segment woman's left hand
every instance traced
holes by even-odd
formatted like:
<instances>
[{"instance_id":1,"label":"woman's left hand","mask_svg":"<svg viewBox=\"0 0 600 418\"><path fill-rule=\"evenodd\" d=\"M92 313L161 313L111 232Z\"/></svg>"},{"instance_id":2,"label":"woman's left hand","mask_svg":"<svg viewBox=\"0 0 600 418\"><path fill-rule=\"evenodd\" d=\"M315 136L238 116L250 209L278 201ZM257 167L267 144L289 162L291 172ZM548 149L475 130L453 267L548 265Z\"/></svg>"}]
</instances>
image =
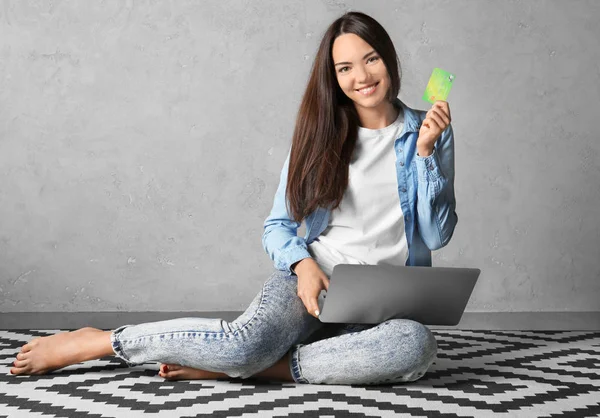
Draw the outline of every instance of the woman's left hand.
<instances>
[{"instance_id":1,"label":"woman's left hand","mask_svg":"<svg viewBox=\"0 0 600 418\"><path fill-rule=\"evenodd\" d=\"M426 113L426 117L423 121L419 133L417 144L417 149L420 156L425 156L430 155L433 151L434 145L437 140L450 123L451 122L450 111L448 102L439 100L432 105L430 110Z\"/></svg>"}]
</instances>

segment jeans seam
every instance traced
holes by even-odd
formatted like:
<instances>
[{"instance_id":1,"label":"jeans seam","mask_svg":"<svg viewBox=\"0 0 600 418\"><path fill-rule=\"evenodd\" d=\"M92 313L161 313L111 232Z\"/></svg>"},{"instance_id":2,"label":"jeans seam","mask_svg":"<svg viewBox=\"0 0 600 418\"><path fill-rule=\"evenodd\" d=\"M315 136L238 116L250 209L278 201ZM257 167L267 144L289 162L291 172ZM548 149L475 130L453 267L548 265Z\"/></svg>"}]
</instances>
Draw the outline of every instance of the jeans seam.
<instances>
[{"instance_id":1,"label":"jeans seam","mask_svg":"<svg viewBox=\"0 0 600 418\"><path fill-rule=\"evenodd\" d=\"M253 316L244 324L239 329L239 331L246 329L251 322L258 316L258 312L262 309L267 299L266 299L268 284L272 280L268 279L263 285L261 291L261 296L259 304ZM147 334L142 337L139 337L135 339L125 339L117 340L114 331L111 335L111 341L113 342L113 346L123 352L121 345L127 342L136 341L143 338L157 336L161 338L168 333L159 333ZM187 330L183 330L171 333L171 334L178 333L194 333L193 338L197 338L195 334L217 334L221 336L226 336L231 334L235 334L238 330L233 331L207 331Z\"/></svg>"},{"instance_id":2,"label":"jeans seam","mask_svg":"<svg viewBox=\"0 0 600 418\"><path fill-rule=\"evenodd\" d=\"M120 358L130 367L136 366L139 363L132 362L129 358L124 352L122 345L122 341L117 338L117 334L121 332L127 325L116 328L110 335L111 343L114 353Z\"/></svg>"},{"instance_id":3,"label":"jeans seam","mask_svg":"<svg viewBox=\"0 0 600 418\"><path fill-rule=\"evenodd\" d=\"M299 362L299 349L305 344L298 344L290 357L291 369L292 378L298 383L306 384L309 383L308 380L303 377L301 369Z\"/></svg>"},{"instance_id":4,"label":"jeans seam","mask_svg":"<svg viewBox=\"0 0 600 418\"><path fill-rule=\"evenodd\" d=\"M261 311L267 300L267 293L268 287L273 277L272 275L271 278L264 283L261 290L261 296L260 300L259 305L253 315L240 329L240 331L246 328L258 315L259 311ZM233 330L232 333L234 332Z\"/></svg>"}]
</instances>

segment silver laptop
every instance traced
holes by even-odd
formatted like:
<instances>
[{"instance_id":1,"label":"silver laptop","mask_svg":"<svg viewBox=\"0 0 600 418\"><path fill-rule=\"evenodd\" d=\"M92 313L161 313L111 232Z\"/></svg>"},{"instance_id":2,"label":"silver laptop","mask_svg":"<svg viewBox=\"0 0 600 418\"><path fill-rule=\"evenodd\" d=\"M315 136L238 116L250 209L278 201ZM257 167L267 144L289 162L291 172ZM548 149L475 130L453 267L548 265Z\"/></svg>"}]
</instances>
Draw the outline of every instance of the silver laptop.
<instances>
[{"instance_id":1,"label":"silver laptop","mask_svg":"<svg viewBox=\"0 0 600 418\"><path fill-rule=\"evenodd\" d=\"M354 323L377 324L391 318L404 318L414 320L425 325L458 325L481 270L476 268L432 267L344 264L339 264L334 267L330 280L328 291L322 291L318 299L320 313L319 320L324 323Z\"/></svg>"}]
</instances>

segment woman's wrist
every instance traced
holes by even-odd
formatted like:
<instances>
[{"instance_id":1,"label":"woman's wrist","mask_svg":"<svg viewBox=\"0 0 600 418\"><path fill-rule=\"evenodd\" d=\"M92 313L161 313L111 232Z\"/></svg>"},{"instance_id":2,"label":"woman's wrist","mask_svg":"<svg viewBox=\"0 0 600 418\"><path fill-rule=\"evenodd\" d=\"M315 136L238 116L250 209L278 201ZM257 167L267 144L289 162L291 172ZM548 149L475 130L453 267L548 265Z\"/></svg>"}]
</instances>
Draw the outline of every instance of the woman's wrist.
<instances>
[{"instance_id":1,"label":"woman's wrist","mask_svg":"<svg viewBox=\"0 0 600 418\"><path fill-rule=\"evenodd\" d=\"M418 156L422 157L426 157L431 155L433 152L433 147L425 147L417 146L417 150Z\"/></svg>"},{"instance_id":2,"label":"woman's wrist","mask_svg":"<svg viewBox=\"0 0 600 418\"><path fill-rule=\"evenodd\" d=\"M299 267L301 269L306 265L310 263L305 260L312 260L312 258L308 257L298 261L291 265L290 269L295 272L297 273L299 271Z\"/></svg>"}]
</instances>

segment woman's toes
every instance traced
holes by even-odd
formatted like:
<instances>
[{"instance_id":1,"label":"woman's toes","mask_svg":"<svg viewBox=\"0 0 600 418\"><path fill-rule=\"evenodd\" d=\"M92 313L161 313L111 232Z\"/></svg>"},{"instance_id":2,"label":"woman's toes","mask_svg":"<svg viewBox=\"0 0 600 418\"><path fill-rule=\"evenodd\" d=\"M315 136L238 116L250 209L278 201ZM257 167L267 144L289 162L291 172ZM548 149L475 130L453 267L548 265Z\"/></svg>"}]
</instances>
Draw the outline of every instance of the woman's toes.
<instances>
[{"instance_id":1,"label":"woman's toes","mask_svg":"<svg viewBox=\"0 0 600 418\"><path fill-rule=\"evenodd\" d=\"M173 379L173 373L175 372L165 372L159 371L159 376L167 380L169 380Z\"/></svg>"},{"instance_id":2,"label":"woman's toes","mask_svg":"<svg viewBox=\"0 0 600 418\"><path fill-rule=\"evenodd\" d=\"M170 373L166 373L162 375L163 378L167 380L175 380L173 374L173 372L168 372Z\"/></svg>"},{"instance_id":3,"label":"woman's toes","mask_svg":"<svg viewBox=\"0 0 600 418\"><path fill-rule=\"evenodd\" d=\"M26 367L14 367L10 369L10 373L14 375L18 375L26 373L29 369Z\"/></svg>"},{"instance_id":4,"label":"woman's toes","mask_svg":"<svg viewBox=\"0 0 600 418\"><path fill-rule=\"evenodd\" d=\"M160 367L160 371L164 373L168 373L169 371L180 370L181 368L181 366L176 364L161 364Z\"/></svg>"},{"instance_id":5,"label":"woman's toes","mask_svg":"<svg viewBox=\"0 0 600 418\"><path fill-rule=\"evenodd\" d=\"M28 362L27 360L15 360L13 363L16 369L17 368L23 368L27 366Z\"/></svg>"}]
</instances>

